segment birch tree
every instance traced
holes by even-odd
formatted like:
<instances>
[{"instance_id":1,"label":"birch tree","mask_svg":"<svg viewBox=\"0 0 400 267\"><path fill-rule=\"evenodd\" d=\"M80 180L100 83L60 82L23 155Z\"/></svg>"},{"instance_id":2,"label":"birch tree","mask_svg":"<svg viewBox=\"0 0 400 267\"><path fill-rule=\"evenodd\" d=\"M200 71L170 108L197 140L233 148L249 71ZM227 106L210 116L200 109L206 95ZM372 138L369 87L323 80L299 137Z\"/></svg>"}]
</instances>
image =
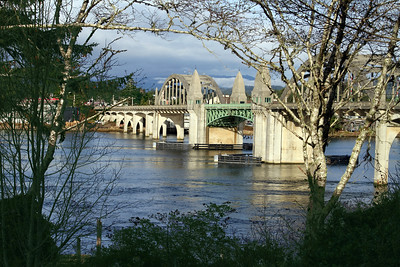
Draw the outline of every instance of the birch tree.
<instances>
[{"instance_id":1,"label":"birch tree","mask_svg":"<svg viewBox=\"0 0 400 267\"><path fill-rule=\"evenodd\" d=\"M164 3L165 8L170 8L170 17L180 17L182 27L200 40L218 42L243 61L243 63L260 71L267 68L284 82L286 87L282 98L277 97L271 87L271 93L275 95L275 101L281 105L292 121L301 127L302 135L297 137L303 141L303 152L304 164L310 192L310 200L308 208L308 225L321 225L341 195L354 170L362 146L377 119L387 115L398 102L385 93L389 85L393 85L393 77L398 75L400 6L398 1L387 0L383 1L369 0L362 1L342 0L283 0L264 1L258 0L214 1L199 1L177 0ZM324 199L327 180L327 167L324 153L328 142L328 135L331 128L342 114L341 109L356 100L364 100L369 109L365 113L364 122L352 151L349 163L334 191L327 202ZM284 99L293 99L295 109ZM269 105L263 107L268 111Z\"/></svg>"}]
</instances>

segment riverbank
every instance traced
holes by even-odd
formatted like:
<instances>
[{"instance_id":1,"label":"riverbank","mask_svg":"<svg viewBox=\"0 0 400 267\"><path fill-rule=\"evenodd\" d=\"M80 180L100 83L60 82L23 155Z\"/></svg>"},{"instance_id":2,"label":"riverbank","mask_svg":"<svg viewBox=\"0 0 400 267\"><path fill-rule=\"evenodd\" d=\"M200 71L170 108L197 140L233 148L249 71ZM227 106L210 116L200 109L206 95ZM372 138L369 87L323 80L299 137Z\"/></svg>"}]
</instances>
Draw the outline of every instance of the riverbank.
<instances>
[{"instance_id":1,"label":"riverbank","mask_svg":"<svg viewBox=\"0 0 400 267\"><path fill-rule=\"evenodd\" d=\"M104 124L98 123L93 125L93 129L98 132L121 132L121 134L124 130L123 126L116 126L114 122L108 122ZM344 131L337 131L335 132L330 134L330 137L357 137L360 133L357 131L352 132ZM243 130L243 135L246 136L253 136L253 127L247 126L245 126ZM69 128L79 123L80 122L76 121L74 122L66 122L65 124L65 128ZM16 123L13 127L13 128L18 129L22 129L22 124L18 123ZM0 125L0 129L8 129L9 127L2 123ZM132 129L129 130L132 131Z\"/></svg>"},{"instance_id":2,"label":"riverbank","mask_svg":"<svg viewBox=\"0 0 400 267\"><path fill-rule=\"evenodd\" d=\"M116 126L115 123L107 122L109 123L103 124L105 125L99 124L97 126L96 131L101 132L123 132L123 127ZM359 134L358 130L354 132L342 131L337 131L335 132L330 134L330 137L357 137ZM248 136L253 136L253 127L247 126L245 126L243 130L243 135Z\"/></svg>"}]
</instances>

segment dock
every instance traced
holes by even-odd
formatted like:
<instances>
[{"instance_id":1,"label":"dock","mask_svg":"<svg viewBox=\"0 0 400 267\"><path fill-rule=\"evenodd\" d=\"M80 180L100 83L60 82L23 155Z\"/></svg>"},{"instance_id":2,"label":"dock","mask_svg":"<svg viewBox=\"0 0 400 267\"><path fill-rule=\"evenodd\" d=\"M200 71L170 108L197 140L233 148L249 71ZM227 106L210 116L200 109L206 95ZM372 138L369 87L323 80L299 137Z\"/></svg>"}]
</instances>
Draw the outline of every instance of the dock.
<instances>
[{"instance_id":1,"label":"dock","mask_svg":"<svg viewBox=\"0 0 400 267\"><path fill-rule=\"evenodd\" d=\"M162 141L164 142L157 142L153 143L153 147L154 147L158 150L187 150L191 148L191 145L181 142L166 142Z\"/></svg>"},{"instance_id":2,"label":"dock","mask_svg":"<svg viewBox=\"0 0 400 267\"><path fill-rule=\"evenodd\" d=\"M346 165L348 164L350 159L350 155L326 155L326 161L327 165ZM357 165L358 163L358 158L357 160Z\"/></svg>"},{"instance_id":3,"label":"dock","mask_svg":"<svg viewBox=\"0 0 400 267\"><path fill-rule=\"evenodd\" d=\"M241 144L194 144L193 149L198 150L241 150L243 149L243 145Z\"/></svg>"},{"instance_id":4,"label":"dock","mask_svg":"<svg viewBox=\"0 0 400 267\"><path fill-rule=\"evenodd\" d=\"M233 154L227 155L229 154L224 154L222 155L215 155L214 158L214 162L222 163L235 164L262 164L261 157L255 157L251 154Z\"/></svg>"}]
</instances>

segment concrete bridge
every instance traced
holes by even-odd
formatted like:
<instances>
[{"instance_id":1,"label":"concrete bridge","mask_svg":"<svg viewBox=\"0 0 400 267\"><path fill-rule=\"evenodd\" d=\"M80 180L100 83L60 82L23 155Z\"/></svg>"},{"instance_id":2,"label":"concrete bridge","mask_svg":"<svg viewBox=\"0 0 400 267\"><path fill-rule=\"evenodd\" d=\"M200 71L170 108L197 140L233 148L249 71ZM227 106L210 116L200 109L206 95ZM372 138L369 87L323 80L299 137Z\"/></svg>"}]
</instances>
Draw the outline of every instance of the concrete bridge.
<instances>
[{"instance_id":1,"label":"concrete bridge","mask_svg":"<svg viewBox=\"0 0 400 267\"><path fill-rule=\"evenodd\" d=\"M117 126L123 124L125 132L143 132L147 136L152 136L155 140L167 135L167 122L172 121L176 128L177 140L183 140L185 119L189 121L189 144L243 144L243 129L245 121L252 121L254 126L253 131L253 156L261 157L263 162L279 164L284 163L303 163L302 141L295 135L301 136L301 128L285 116L284 108L273 99L270 90L270 78L268 70L257 73L253 90L251 96L251 104L249 104L245 91L244 81L240 72L237 74L228 104L216 82L211 77L204 75L199 75L195 69L193 75L182 75L174 74L167 78L160 90L155 92L155 105L147 106L120 106L107 111L103 117L104 122L115 122ZM399 124L400 116L396 110L390 118L383 117L376 122L375 178L382 175L387 177L390 147L400 130ZM344 113L363 116L370 107L370 103L357 101L341 107L340 111ZM285 89L281 98L287 105L295 110L297 107L295 103L291 104L289 90ZM395 97L395 91L391 95Z\"/></svg>"}]
</instances>

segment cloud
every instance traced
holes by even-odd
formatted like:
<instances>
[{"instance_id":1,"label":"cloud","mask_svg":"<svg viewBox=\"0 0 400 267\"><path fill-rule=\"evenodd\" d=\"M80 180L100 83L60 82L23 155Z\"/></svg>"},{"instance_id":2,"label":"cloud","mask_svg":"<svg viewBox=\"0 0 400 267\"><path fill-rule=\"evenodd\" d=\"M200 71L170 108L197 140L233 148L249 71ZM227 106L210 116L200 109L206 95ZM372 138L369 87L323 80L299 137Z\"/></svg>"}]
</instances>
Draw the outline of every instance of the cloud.
<instances>
[{"instance_id":1,"label":"cloud","mask_svg":"<svg viewBox=\"0 0 400 267\"><path fill-rule=\"evenodd\" d=\"M118 61L119 65L113 68L111 74L117 76L121 76L135 71L141 68L143 77L146 77L143 83L148 88L161 85L169 75L176 73L179 74L192 74L195 69L202 75L208 75L214 78L220 87L232 87L234 79L239 69L243 76L247 75L255 77L255 70L247 67L234 55L228 51L224 50L221 45L214 42L209 42L205 43L208 49L205 48L202 42L190 36L184 35L170 34L162 38L153 34L141 32L137 32L130 36L116 33L116 31L98 31L94 37L94 41L98 43L102 47L116 38L121 38L116 42L112 44L114 49L126 50L126 52L118 55ZM254 81L245 78L245 85L254 85Z\"/></svg>"}]
</instances>

